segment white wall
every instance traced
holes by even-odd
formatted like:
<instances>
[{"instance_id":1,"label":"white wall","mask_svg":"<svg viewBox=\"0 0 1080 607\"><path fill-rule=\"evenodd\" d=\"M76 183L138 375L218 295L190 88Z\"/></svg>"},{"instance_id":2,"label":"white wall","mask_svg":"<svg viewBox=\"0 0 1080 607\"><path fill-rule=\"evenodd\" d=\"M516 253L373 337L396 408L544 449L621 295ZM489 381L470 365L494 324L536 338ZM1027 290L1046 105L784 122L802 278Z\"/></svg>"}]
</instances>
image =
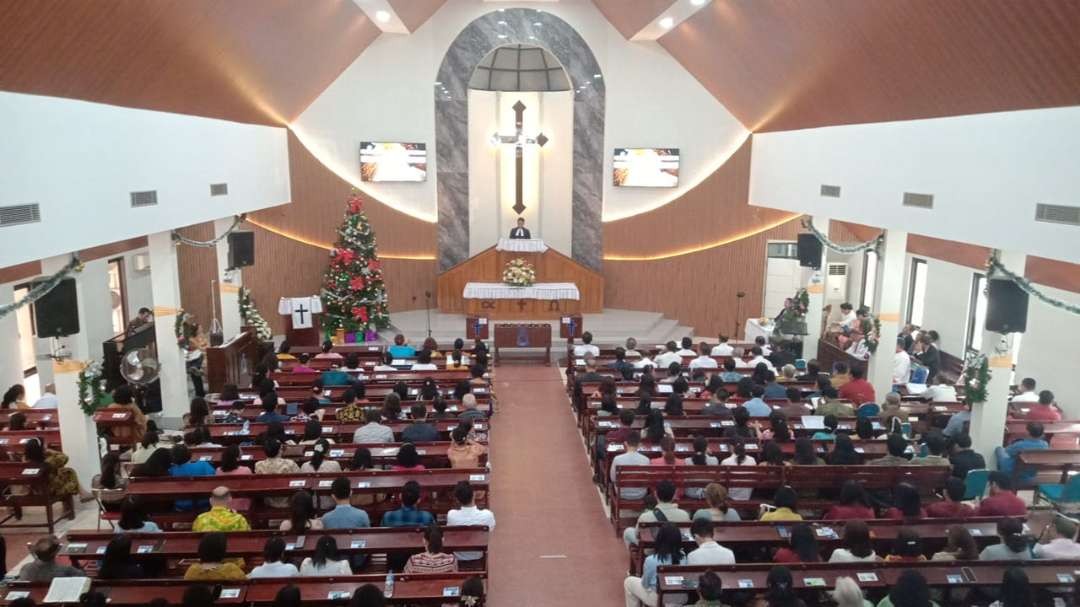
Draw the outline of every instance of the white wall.
<instances>
[{"instance_id":1,"label":"white wall","mask_svg":"<svg viewBox=\"0 0 1080 607\"><path fill-rule=\"evenodd\" d=\"M1080 180L1077 176L1077 160L1080 156L1080 106L923 120L853 125L754 135L750 193L751 204L885 227L896 227L930 236L1034 254L1080 263L1080 227L1034 222L1036 203L1080 205ZM931 210L901 206L902 192L933 193L935 207ZM843 191L840 199L819 197L820 184L840 185Z\"/></svg>"},{"instance_id":2,"label":"white wall","mask_svg":"<svg viewBox=\"0 0 1080 607\"><path fill-rule=\"evenodd\" d=\"M500 237L498 217L491 207L499 201L499 150L487 141L498 128L498 96L494 91L468 91L469 98L468 113L469 145L469 256L474 255L491 246ZM429 164L429 183L434 181L433 170Z\"/></svg>"},{"instance_id":3,"label":"white wall","mask_svg":"<svg viewBox=\"0 0 1080 607\"><path fill-rule=\"evenodd\" d=\"M972 280L975 269L931 258L919 257L927 260L927 281L923 322L922 328L936 330L940 335L940 349L957 357L963 357L966 347L968 312ZM908 278L910 272L912 255L908 255L905 266L905 292L903 296L901 309L902 319L906 321Z\"/></svg>"},{"instance_id":4,"label":"white wall","mask_svg":"<svg viewBox=\"0 0 1080 607\"><path fill-rule=\"evenodd\" d=\"M693 187L722 164L746 138L748 131L656 42L628 42L588 0L566 0L556 3L491 3L478 0L457 0L445 4L421 27L409 36L380 35L290 127L318 159L345 180L393 207L427 221L436 222L434 82L442 57L457 34L474 19L493 10L520 5L549 11L574 26L590 46L601 67L606 88L604 221L658 207ZM679 147L683 158L679 189L613 189L610 184L612 149L625 146ZM428 146L428 179L424 183L361 183L359 177L359 144L366 140L425 142Z\"/></svg>"},{"instance_id":5,"label":"white wall","mask_svg":"<svg viewBox=\"0 0 1080 607\"><path fill-rule=\"evenodd\" d=\"M42 222L2 228L0 235L8 246L0 247L0 267L62 254L80 249L289 202L290 196L286 133L284 129L54 98L0 92L0 114L4 119L4 136L0 138L0 163L5 178L0 179L0 205L40 203ZM158 206L131 209L130 191L158 190ZM228 182L229 196L209 198L209 183Z\"/></svg>"},{"instance_id":6,"label":"white wall","mask_svg":"<svg viewBox=\"0 0 1080 607\"><path fill-rule=\"evenodd\" d=\"M1040 389L1050 389L1069 420L1080 418L1080 381L1077 377L1077 362L1080 358L1080 347L1075 338L1080 332L1080 317L1052 307L1030 297L1027 330L1022 336L1016 369L1016 380L1030 376L1037 380ZM1080 294L1039 285L1040 290L1055 298L1080 305Z\"/></svg>"}]
</instances>

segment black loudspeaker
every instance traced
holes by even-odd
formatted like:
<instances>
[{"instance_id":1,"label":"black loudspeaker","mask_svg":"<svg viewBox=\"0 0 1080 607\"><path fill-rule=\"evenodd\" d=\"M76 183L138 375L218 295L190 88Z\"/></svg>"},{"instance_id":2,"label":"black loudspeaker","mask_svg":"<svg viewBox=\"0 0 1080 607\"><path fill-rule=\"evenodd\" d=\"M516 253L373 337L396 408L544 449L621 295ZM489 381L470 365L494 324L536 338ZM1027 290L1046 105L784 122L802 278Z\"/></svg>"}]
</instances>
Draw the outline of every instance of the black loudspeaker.
<instances>
[{"instance_id":1,"label":"black loudspeaker","mask_svg":"<svg viewBox=\"0 0 1080 607\"><path fill-rule=\"evenodd\" d=\"M800 266L820 269L821 258L822 254L822 244L814 234L804 233L798 235L797 247Z\"/></svg>"},{"instance_id":2,"label":"black loudspeaker","mask_svg":"<svg viewBox=\"0 0 1080 607\"><path fill-rule=\"evenodd\" d=\"M229 257L229 268L237 268L251 266L255 263L254 254L254 232L233 232L228 235Z\"/></svg>"},{"instance_id":3,"label":"black loudspeaker","mask_svg":"<svg viewBox=\"0 0 1080 607\"><path fill-rule=\"evenodd\" d=\"M37 337L42 338L58 337L80 333L80 328L78 315L76 285L75 279L69 278L63 280L55 287L34 303L34 317Z\"/></svg>"},{"instance_id":4,"label":"black loudspeaker","mask_svg":"<svg viewBox=\"0 0 1080 607\"><path fill-rule=\"evenodd\" d=\"M985 323L985 330L1001 333L1023 333L1026 329L1028 306L1028 294L1010 279L993 279L988 281L987 307Z\"/></svg>"}]
</instances>

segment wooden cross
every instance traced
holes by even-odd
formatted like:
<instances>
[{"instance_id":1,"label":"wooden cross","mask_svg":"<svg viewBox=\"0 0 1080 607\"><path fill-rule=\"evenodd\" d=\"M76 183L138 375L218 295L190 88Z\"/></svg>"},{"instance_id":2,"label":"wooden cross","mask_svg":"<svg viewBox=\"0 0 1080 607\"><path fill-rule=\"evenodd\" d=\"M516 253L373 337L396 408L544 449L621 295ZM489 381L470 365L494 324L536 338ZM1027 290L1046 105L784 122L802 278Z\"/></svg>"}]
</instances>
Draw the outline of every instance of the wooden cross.
<instances>
[{"instance_id":1,"label":"wooden cross","mask_svg":"<svg viewBox=\"0 0 1080 607\"><path fill-rule=\"evenodd\" d=\"M526 137L523 132L523 116L526 106L519 99L512 107L515 113L515 127L516 131L514 135L494 135L493 139L496 143L511 144L515 145L515 194L516 198L513 210L520 216L526 208L523 202L523 149L525 145L536 145L543 147L549 139L541 133L534 137Z\"/></svg>"}]
</instances>

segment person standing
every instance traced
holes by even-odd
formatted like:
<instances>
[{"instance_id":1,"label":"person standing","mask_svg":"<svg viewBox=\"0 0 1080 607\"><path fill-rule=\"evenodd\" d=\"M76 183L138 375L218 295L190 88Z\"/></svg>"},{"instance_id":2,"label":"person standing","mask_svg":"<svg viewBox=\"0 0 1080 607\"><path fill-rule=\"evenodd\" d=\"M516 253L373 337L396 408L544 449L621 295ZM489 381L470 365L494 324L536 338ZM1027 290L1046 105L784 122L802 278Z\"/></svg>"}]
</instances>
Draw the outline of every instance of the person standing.
<instances>
[{"instance_id":1,"label":"person standing","mask_svg":"<svg viewBox=\"0 0 1080 607\"><path fill-rule=\"evenodd\" d=\"M532 239L530 230L525 227L525 218L519 217L516 223L516 227L511 229L509 237L511 239Z\"/></svg>"}]
</instances>

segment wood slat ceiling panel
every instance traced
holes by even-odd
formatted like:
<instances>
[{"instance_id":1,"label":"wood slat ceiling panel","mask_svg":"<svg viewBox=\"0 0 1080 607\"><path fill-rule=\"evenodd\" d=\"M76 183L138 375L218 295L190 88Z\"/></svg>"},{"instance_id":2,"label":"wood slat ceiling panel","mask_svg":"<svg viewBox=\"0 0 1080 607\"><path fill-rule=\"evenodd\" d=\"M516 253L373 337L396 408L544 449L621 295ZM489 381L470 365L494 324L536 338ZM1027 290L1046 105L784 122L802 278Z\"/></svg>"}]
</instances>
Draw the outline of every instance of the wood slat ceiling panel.
<instances>
[{"instance_id":1,"label":"wood slat ceiling panel","mask_svg":"<svg viewBox=\"0 0 1080 607\"><path fill-rule=\"evenodd\" d=\"M264 124L285 124L300 114L380 33L351 0L320 0L316 2L289 0L108 0L36 0L0 4L0 90L73 98L103 103Z\"/></svg>"},{"instance_id":2,"label":"wood slat ceiling panel","mask_svg":"<svg viewBox=\"0 0 1080 607\"><path fill-rule=\"evenodd\" d=\"M657 18L675 2L675 0L593 0L594 5L625 38L629 39L642 29L653 20Z\"/></svg>"},{"instance_id":3,"label":"wood slat ceiling panel","mask_svg":"<svg viewBox=\"0 0 1080 607\"><path fill-rule=\"evenodd\" d=\"M1080 3L1055 0L948 0L891 0L885 3L862 0L834 0L826 4L796 0L716 0L660 39L660 43L752 131L777 131L843 124L904 120L1080 104Z\"/></svg>"},{"instance_id":4,"label":"wood slat ceiling panel","mask_svg":"<svg viewBox=\"0 0 1080 607\"><path fill-rule=\"evenodd\" d=\"M388 0L391 7L410 32L414 32L420 27L438 10L446 3L446 0Z\"/></svg>"}]
</instances>

